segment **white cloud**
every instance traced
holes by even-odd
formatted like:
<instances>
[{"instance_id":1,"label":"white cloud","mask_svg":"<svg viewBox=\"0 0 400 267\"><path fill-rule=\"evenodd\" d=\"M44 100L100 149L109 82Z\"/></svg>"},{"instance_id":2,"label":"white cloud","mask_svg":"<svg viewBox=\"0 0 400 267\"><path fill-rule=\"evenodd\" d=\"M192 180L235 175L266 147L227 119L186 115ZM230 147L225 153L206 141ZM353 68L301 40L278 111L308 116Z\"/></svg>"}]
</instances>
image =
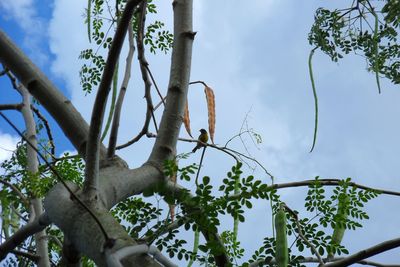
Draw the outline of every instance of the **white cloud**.
<instances>
[{"instance_id":1,"label":"white cloud","mask_svg":"<svg viewBox=\"0 0 400 267\"><path fill-rule=\"evenodd\" d=\"M20 139L18 137L3 133L0 132L0 162L1 162L10 158L12 154L16 147L17 141L18 143Z\"/></svg>"},{"instance_id":2,"label":"white cloud","mask_svg":"<svg viewBox=\"0 0 400 267\"><path fill-rule=\"evenodd\" d=\"M25 34L24 39L24 46L29 49L29 53L32 58L38 65L42 65L48 60L48 56L46 55L42 46L43 42L47 35L46 31L46 27L44 19L38 16L37 11L34 0L14 0L10 1L0 1L0 13L4 19L11 20L15 21L19 27L23 30Z\"/></svg>"}]
</instances>

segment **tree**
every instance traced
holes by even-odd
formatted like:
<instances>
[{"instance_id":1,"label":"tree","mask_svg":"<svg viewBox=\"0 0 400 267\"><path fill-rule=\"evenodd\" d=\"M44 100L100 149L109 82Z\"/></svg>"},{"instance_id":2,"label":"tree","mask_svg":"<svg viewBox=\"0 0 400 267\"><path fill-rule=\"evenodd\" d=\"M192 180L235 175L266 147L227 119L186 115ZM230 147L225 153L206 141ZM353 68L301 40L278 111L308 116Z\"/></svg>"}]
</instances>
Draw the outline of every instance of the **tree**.
<instances>
[{"instance_id":1,"label":"tree","mask_svg":"<svg viewBox=\"0 0 400 267\"><path fill-rule=\"evenodd\" d=\"M190 132L187 100L191 63L192 45L195 35L192 29L192 0L173 0L174 28L170 76L167 96L161 98L164 110L159 124L155 123L157 134L149 133L149 124L155 120L153 103L150 92L151 82L155 83L144 55L144 44L151 52L169 50L173 36L162 29L162 22L157 22L144 29L145 12L155 12L155 6L149 1L117 1L111 21L117 25L114 37L109 37L102 27L104 7L109 4L102 1L88 1L87 16L89 39L109 52L106 60L90 49L82 51L80 57L93 63L83 65L81 75L83 89L88 93L97 91L90 124L86 122L75 108L45 76L16 46L4 33L0 31L0 61L4 67L2 74L7 76L23 98L23 104L2 105L1 109L21 110L26 124L26 132L20 134L22 139L12 158L1 165L7 171L2 177L2 193L3 231L7 239L0 247L0 255L4 259L8 253L14 253L20 263L25 257L41 266L49 266L51 261L60 260L53 253L62 255L60 264L70 265L91 264L83 255L101 266L174 266L164 255L165 251L172 257L223 266L236 265L235 260L244 256L237 235L237 225L245 221L244 208L252 208L254 199L268 199L275 216L276 237L265 237L264 243L251 259L245 259L244 265L251 266L274 263L280 266L300 265L306 262L318 262L324 266L345 266L358 262L373 264L364 260L368 257L399 246L399 239L394 239L340 259L334 256L349 253L340 243L346 229L354 229L361 226L360 220L369 218L362 208L365 203L381 194L400 195L396 192L372 188L354 183L350 180L316 179L284 184L268 184L250 175L243 177L242 160L258 161L227 146L219 147L213 144L204 144L203 155L208 147L220 150L237 161L218 187L213 186L209 177L198 178L202 163L179 167L179 160L188 156L177 153L176 148L182 120ZM370 70L375 73L378 87L380 74L397 83L397 44L382 45L388 40L396 43L398 12L397 1L385 2L374 7L369 1L355 1L349 9L340 10L318 9L309 37L310 44L314 45L309 61L318 47L335 61L342 57L338 49L346 53L353 51L363 53L368 60ZM145 124L133 143L145 136L156 138L151 153L141 167L130 170L124 160L115 154L119 120L124 94L127 89L135 39L147 104ZM49 128L46 121L34 104L39 102L52 116L80 155L55 158L51 134L39 143L35 135ZM116 92L116 73L122 45L127 33L130 45L124 79L117 99L111 100L115 105L109 118L112 122L108 147L102 145L102 129L107 101L111 88ZM298 186L309 186L305 204L307 211L316 212L320 226L307 216L300 214L283 203L277 189ZM173 221L172 212L165 220L159 221L161 210L136 195L161 195L171 206L180 205L182 212ZM176 234L183 229L192 229L198 242L200 232L206 240L191 251ZM209 132L212 137L214 129L213 92L204 82L209 108ZM219 215L230 214L235 222L233 231L219 232ZM195 181L197 189L193 192L174 182L178 178ZM372 17L375 26L365 30L357 28L353 22L368 23ZM34 253L15 249L32 248L32 244L24 241L35 234ZM287 236L295 236L296 249L288 250ZM310 64L310 71L317 108L316 88ZM335 186L330 196L325 194L330 186ZM318 111L316 107L315 138L317 131ZM314 256L305 258L300 255L305 251ZM37 102L31 105L28 91ZM31 109L39 120L36 126ZM47 250L52 252L49 260ZM220 191L218 196L214 188ZM184 141L197 142L192 139ZM327 231L333 229L332 235Z\"/></svg>"}]
</instances>

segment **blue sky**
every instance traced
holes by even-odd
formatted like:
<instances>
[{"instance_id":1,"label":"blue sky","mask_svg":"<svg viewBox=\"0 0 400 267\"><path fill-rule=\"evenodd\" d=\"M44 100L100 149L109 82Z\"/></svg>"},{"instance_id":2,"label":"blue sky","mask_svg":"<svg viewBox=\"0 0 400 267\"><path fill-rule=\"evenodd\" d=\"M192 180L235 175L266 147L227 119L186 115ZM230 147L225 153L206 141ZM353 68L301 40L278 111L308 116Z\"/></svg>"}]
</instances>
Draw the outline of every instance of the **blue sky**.
<instances>
[{"instance_id":1,"label":"blue sky","mask_svg":"<svg viewBox=\"0 0 400 267\"><path fill-rule=\"evenodd\" d=\"M319 99L320 119L317 144L313 153L308 153L312 142L314 108L307 63L310 47L307 40L307 35L312 23L314 11L321 6L342 7L351 1L335 1L335 6L327 1L293 1L255 0L248 4L237 1L205 1L195 0L194 30L198 32L195 39L191 80L205 80L215 91L217 119L216 130L216 143L222 144L238 132L247 113L249 126L263 136L263 143L255 148L249 139L245 140L252 154L264 164L274 175L277 183L309 179L318 175L324 178L341 178L352 177L356 182L375 187L400 191L398 155L400 150L399 104L400 93L397 87L382 79L383 94L378 95L374 74L366 72L366 63L361 57L349 56L337 63L331 62L328 57L317 52L314 57L314 72ZM93 95L85 96L80 87L78 73L81 63L78 59L79 52L89 46L82 15L87 1L69 0L44 1L24 0L0 1L0 26L39 66L49 77L72 101L86 119L90 118ZM360 231L347 233L344 241L354 252L377 243L400 235L399 225L400 217L396 212L398 201L395 197L381 197L369 203L367 209L371 218ZM125 115L121 123L120 143L128 140L141 129L144 108L143 92L135 62L133 75L123 111ZM247 217L248 224L240 227L239 238L250 253L256 248L263 235L270 233L268 206L260 202ZM202 86L193 86L189 93L192 129L206 128L207 123L206 108ZM210 150L205 165L205 173L220 180L233 162L220 153ZM166 92L170 55L148 56L150 66L162 91ZM132 167L141 165L148 155L152 141L144 140L120 153ZM282 190L282 197L292 208L300 209L304 191L297 189ZM17 94L9 89L7 80L0 78L0 102L5 103L16 101ZM159 6L159 15L169 28L172 23L170 1L155 1ZM58 144L58 153L71 148L60 131L55 128ZM395 263L399 249L374 258L382 262ZM0 120L0 140L5 139L4 134L16 135ZM189 152L192 145L179 144L179 152ZM260 235L254 236L251 228L260 224ZM269 180L259 169L254 172L259 178ZM238 149L244 149L238 141L234 146ZM188 162L197 161L199 155L195 155ZM182 129L182 136L188 136ZM9 111L11 117L17 117Z\"/></svg>"}]
</instances>

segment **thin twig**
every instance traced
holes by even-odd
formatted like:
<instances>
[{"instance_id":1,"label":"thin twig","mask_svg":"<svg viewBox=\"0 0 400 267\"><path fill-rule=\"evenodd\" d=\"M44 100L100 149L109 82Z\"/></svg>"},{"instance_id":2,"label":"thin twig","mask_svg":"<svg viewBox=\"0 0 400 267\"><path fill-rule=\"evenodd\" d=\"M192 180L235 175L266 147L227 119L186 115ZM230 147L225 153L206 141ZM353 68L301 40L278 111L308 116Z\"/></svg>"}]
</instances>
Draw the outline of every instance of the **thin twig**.
<instances>
[{"instance_id":1,"label":"thin twig","mask_svg":"<svg viewBox=\"0 0 400 267\"><path fill-rule=\"evenodd\" d=\"M42 121L45 127L46 131L49 141L49 143L51 147L51 154L54 158L55 154L55 147L54 138L53 138L49 124L45 117L41 114L39 110L32 105L31 104L31 108L39 119Z\"/></svg>"},{"instance_id":2,"label":"thin twig","mask_svg":"<svg viewBox=\"0 0 400 267\"><path fill-rule=\"evenodd\" d=\"M14 205L12 205L10 206L12 211L21 219L26 222L30 221L20 213L17 209L17 208L14 207Z\"/></svg>"},{"instance_id":3,"label":"thin twig","mask_svg":"<svg viewBox=\"0 0 400 267\"><path fill-rule=\"evenodd\" d=\"M151 244L159 237L169 232L179 228L180 227L190 220L189 216L183 216L168 224L167 223L171 221L166 219L166 223L164 224L164 227L160 227L155 233L150 229L142 236L146 236L143 239L145 240L147 244Z\"/></svg>"},{"instance_id":4,"label":"thin twig","mask_svg":"<svg viewBox=\"0 0 400 267\"><path fill-rule=\"evenodd\" d=\"M180 138L177 139L180 141L193 143L192 142L200 143L204 146L206 146L219 150L228 155L232 157L236 162L241 162L242 160L237 156L245 157L246 158L252 161L253 161L263 169L267 175L271 177L271 179L274 179L274 176L257 160L235 150L225 147L221 147L214 144L206 143L200 141L196 139ZM147 137L151 138L155 138L158 136L157 135L153 133L149 133L148 132ZM235 155L236 153L238 156Z\"/></svg>"},{"instance_id":5,"label":"thin twig","mask_svg":"<svg viewBox=\"0 0 400 267\"><path fill-rule=\"evenodd\" d=\"M264 190L269 191L273 189L278 189L298 187L314 185L316 181L317 180L303 180L303 181L287 183L275 184L269 186ZM386 190L374 188L358 184L353 182L349 182L349 185L360 189L373 191L377 193L389 195L400 196L400 192L398 192ZM336 186L341 185L342 181L344 180L336 179L318 179L318 183L323 186ZM234 200L238 198L240 198L242 193L238 193L240 194L233 194L225 197L229 200ZM246 194L248 193L250 192L246 192Z\"/></svg>"},{"instance_id":6,"label":"thin twig","mask_svg":"<svg viewBox=\"0 0 400 267\"><path fill-rule=\"evenodd\" d=\"M140 65L140 69L145 87L145 97L147 105L146 108L146 112L145 121L143 126L139 134L129 141L124 144L120 145L115 148L118 150L127 147L139 141L142 137L148 133L148 130L151 119L153 119L154 127L158 133L157 121L156 123L155 117L153 111L153 105L151 95L151 86L152 84L149 78L148 63L145 57L143 40L146 9L147 2L143 1L140 7L140 12L138 21L139 21L138 29L136 41L138 50L138 58ZM152 78L153 82L155 80Z\"/></svg>"},{"instance_id":7,"label":"thin twig","mask_svg":"<svg viewBox=\"0 0 400 267\"><path fill-rule=\"evenodd\" d=\"M292 210L285 204L284 206L285 208L291 215L294 219L296 224L299 236L311 249L311 250L316 256L320 264L323 265L324 263L324 262L321 256L318 252L314 245L310 242L308 240L304 235L302 231L301 226L299 222L297 214Z\"/></svg>"},{"instance_id":8,"label":"thin twig","mask_svg":"<svg viewBox=\"0 0 400 267\"><path fill-rule=\"evenodd\" d=\"M271 187L274 189L289 188L294 187L309 186L315 184L315 180L305 180L301 181L288 183L275 184ZM357 188L367 190L371 190L381 194L400 196L400 192L393 191L375 188L366 186L352 182L349 182L349 185ZM318 179L318 183L322 185L323 186L337 186L341 184L343 180L339 179Z\"/></svg>"},{"instance_id":9,"label":"thin twig","mask_svg":"<svg viewBox=\"0 0 400 267\"><path fill-rule=\"evenodd\" d=\"M194 82L189 82L189 85L196 84L200 84L198 83L205 85L203 86L208 87L206 83L203 81L192 81Z\"/></svg>"},{"instance_id":10,"label":"thin twig","mask_svg":"<svg viewBox=\"0 0 400 267\"><path fill-rule=\"evenodd\" d=\"M196 177L195 179L196 189L198 189L198 179L202 165L203 160L205 153L207 147L205 146L204 145L202 152L200 161L198 170L197 171Z\"/></svg>"},{"instance_id":11,"label":"thin twig","mask_svg":"<svg viewBox=\"0 0 400 267\"><path fill-rule=\"evenodd\" d=\"M162 100L156 105L155 106L153 110L156 111L163 103L165 107L165 103L166 97L164 97L160 99Z\"/></svg>"},{"instance_id":12,"label":"thin twig","mask_svg":"<svg viewBox=\"0 0 400 267\"><path fill-rule=\"evenodd\" d=\"M373 256L389 250L396 248L400 246L400 238L395 238L397 239L388 240L371 247L367 248L356 253L334 262L323 265L322 267L341 267L348 266L354 263L356 263L362 260Z\"/></svg>"},{"instance_id":13,"label":"thin twig","mask_svg":"<svg viewBox=\"0 0 400 267\"><path fill-rule=\"evenodd\" d=\"M138 58L143 81L145 85L145 97L147 105L146 120L150 115L153 119L154 125L156 132L158 132L158 128L153 111L153 106L151 94L151 88L152 84L149 78L149 74L147 66L149 65L145 56L145 51L143 41L144 43L144 29L146 16L146 12L147 2L143 1L141 5L141 11L139 17L139 21L137 37L136 42L137 40L138 54ZM146 129L146 133L148 130L148 124L150 123L145 123Z\"/></svg>"},{"instance_id":14,"label":"thin twig","mask_svg":"<svg viewBox=\"0 0 400 267\"><path fill-rule=\"evenodd\" d=\"M150 69L149 65L145 65L146 69L149 74L153 84L154 84L156 91L159 96L161 100L160 104L161 102L165 107L165 99L162 95L152 73ZM156 107L153 109L155 110L158 108Z\"/></svg>"},{"instance_id":15,"label":"thin twig","mask_svg":"<svg viewBox=\"0 0 400 267\"><path fill-rule=\"evenodd\" d=\"M20 198L27 208L28 206L29 208L29 201L21 191L14 185L4 180L0 179L0 183L1 183L5 185L14 191Z\"/></svg>"},{"instance_id":16,"label":"thin twig","mask_svg":"<svg viewBox=\"0 0 400 267\"><path fill-rule=\"evenodd\" d=\"M0 110L15 110L20 111L22 109L23 105L24 104L20 103L18 104L1 104L0 106Z\"/></svg>"},{"instance_id":17,"label":"thin twig","mask_svg":"<svg viewBox=\"0 0 400 267\"><path fill-rule=\"evenodd\" d=\"M113 119L112 126L110 133L108 149L108 157L114 156L117 140L121 111L124 98L128 85L130 79L132 62L135 49L133 37L133 26L131 21L128 27L128 31L129 49L128 54L126 58L126 63L124 77L121 86L116 105Z\"/></svg>"},{"instance_id":18,"label":"thin twig","mask_svg":"<svg viewBox=\"0 0 400 267\"><path fill-rule=\"evenodd\" d=\"M15 90L18 90L17 81L13 74L8 70L6 70L6 74L9 78L12 85Z\"/></svg>"},{"instance_id":19,"label":"thin twig","mask_svg":"<svg viewBox=\"0 0 400 267\"><path fill-rule=\"evenodd\" d=\"M383 264L371 261L363 260L356 262L359 264L363 265L367 265L379 267L399 267L400 265L400 264ZM257 267L261 265L267 265L276 264L276 262L275 258L269 258L267 259L263 259L253 262L248 266L251 267ZM297 260L300 263L319 263L319 259L312 257L305 257ZM332 259L324 258L323 260L326 262L334 262L345 258L343 257L337 257Z\"/></svg>"}]
</instances>

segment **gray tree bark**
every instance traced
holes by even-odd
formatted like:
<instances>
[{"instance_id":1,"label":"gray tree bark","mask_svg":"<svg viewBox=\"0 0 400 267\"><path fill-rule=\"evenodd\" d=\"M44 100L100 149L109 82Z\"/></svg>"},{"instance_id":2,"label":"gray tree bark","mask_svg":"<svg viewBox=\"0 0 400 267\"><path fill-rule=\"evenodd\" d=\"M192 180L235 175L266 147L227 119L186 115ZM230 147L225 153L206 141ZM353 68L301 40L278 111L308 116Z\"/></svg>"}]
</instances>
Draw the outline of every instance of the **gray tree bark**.
<instances>
[{"instance_id":1,"label":"gray tree bark","mask_svg":"<svg viewBox=\"0 0 400 267\"><path fill-rule=\"evenodd\" d=\"M26 137L36 149L37 148L36 125L31 108L31 96L23 85L19 85L17 89L21 95L23 99L23 106L21 110L24 120L26 127ZM50 267L50 262L49 258L48 245L46 237L46 230L42 230L34 234L36 246L36 252L39 257L38 266L41 267ZM39 175L39 166L38 157L37 153L34 148L27 144L27 170L30 174L35 175ZM43 209L42 198L35 197L29 201L33 208L30 220L34 220L43 214Z\"/></svg>"},{"instance_id":2,"label":"gray tree bark","mask_svg":"<svg viewBox=\"0 0 400 267\"><path fill-rule=\"evenodd\" d=\"M101 162L99 171L97 192L99 199L95 204L91 203L90 207L114 243L110 245L105 245L106 240L93 218L71 195L62 184L58 184L45 196L44 205L47 216L51 222L61 229L74 249L78 252L88 256L99 266L107 266L107 256L125 247L137 245L137 241L133 240L108 211L112 206L128 197L142 193L145 189L154 188L166 182L163 173L163 164L165 160L172 158L176 151L176 145L181 125L187 94L190 75L192 45L195 34L192 30L192 0L174 0L173 4L174 14L174 44L172 54L170 72L170 78L166 100L166 106L160 123L158 135L149 158L141 167L134 169L129 169L123 160L117 157L107 160L104 146L101 145L99 155ZM4 33L0 30L0 62L9 69L36 99L43 105L59 124L65 134L83 158L87 158L86 146L88 138L89 126L72 104L16 46ZM122 260L123 266L160 266L157 262L146 255L131 255ZM68 186L80 200L85 198L84 192L74 184L68 182Z\"/></svg>"}]
</instances>

